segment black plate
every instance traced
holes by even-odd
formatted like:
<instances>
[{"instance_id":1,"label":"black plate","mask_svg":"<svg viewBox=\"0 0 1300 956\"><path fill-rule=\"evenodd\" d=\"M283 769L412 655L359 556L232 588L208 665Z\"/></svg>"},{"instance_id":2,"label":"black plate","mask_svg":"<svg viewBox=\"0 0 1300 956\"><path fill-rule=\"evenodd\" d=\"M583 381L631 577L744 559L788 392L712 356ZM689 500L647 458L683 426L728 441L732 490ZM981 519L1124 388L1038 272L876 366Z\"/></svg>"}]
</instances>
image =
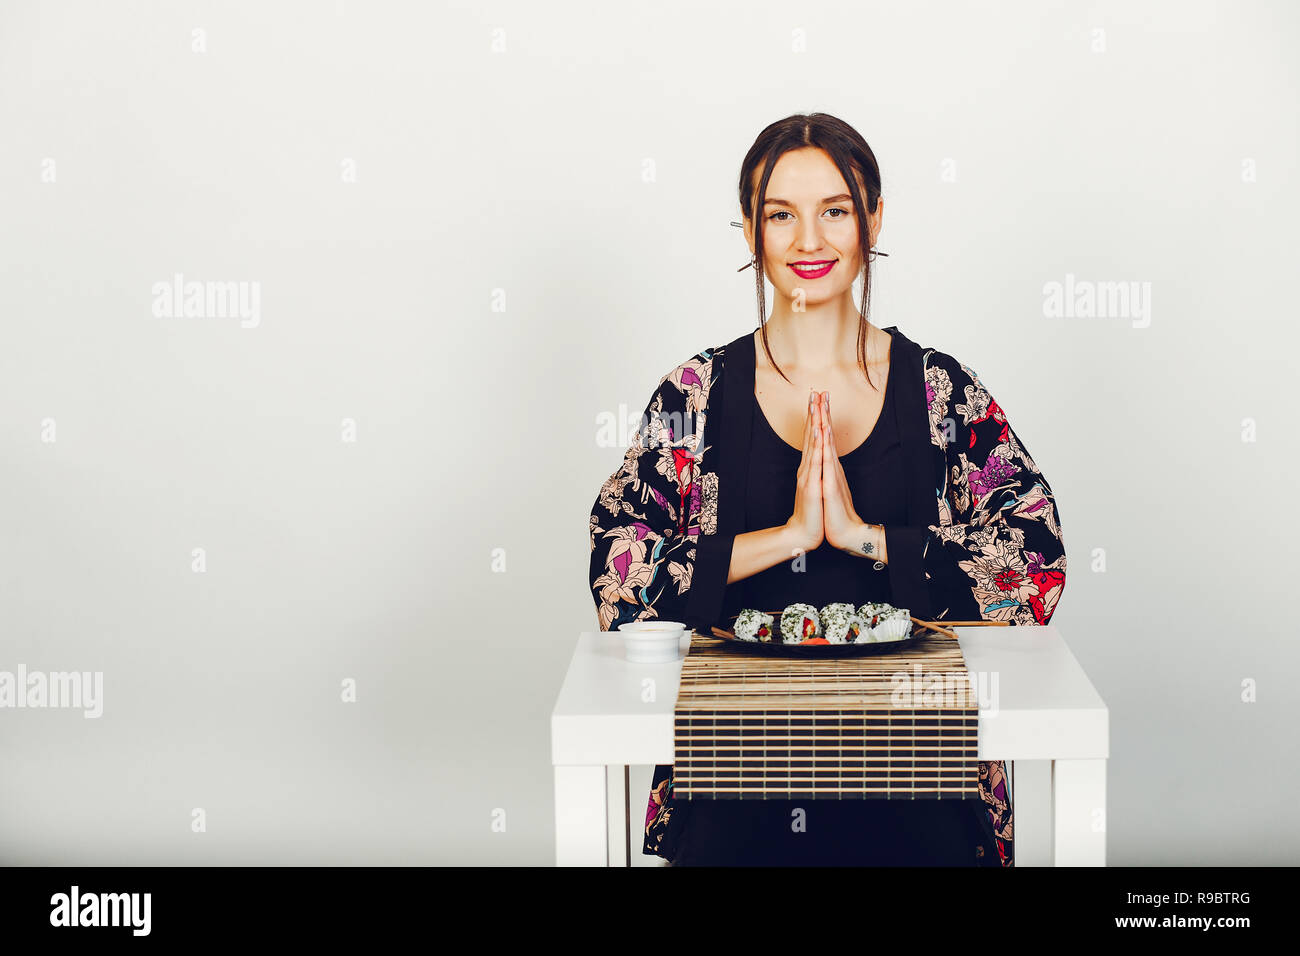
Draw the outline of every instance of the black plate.
<instances>
[{"instance_id":1,"label":"black plate","mask_svg":"<svg viewBox=\"0 0 1300 956\"><path fill-rule=\"evenodd\" d=\"M891 653L915 645L918 636L926 635L943 636L920 627L913 621L911 635L906 639L882 643L805 645L801 644L786 644L775 639L771 642L747 641L715 634L711 632L703 635L727 642L729 650L745 651L768 656L782 656L804 658L832 658ZM734 617L727 620L726 630L734 630ZM773 622L776 628L774 638L779 638L779 619Z\"/></svg>"}]
</instances>

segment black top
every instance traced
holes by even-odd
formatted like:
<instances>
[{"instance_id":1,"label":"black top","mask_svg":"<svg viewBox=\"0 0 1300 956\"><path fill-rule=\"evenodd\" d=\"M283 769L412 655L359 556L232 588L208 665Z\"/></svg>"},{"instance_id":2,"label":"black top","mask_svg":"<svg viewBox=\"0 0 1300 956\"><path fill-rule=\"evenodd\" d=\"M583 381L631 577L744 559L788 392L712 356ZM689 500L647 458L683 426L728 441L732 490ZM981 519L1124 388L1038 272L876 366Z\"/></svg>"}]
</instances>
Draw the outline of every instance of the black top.
<instances>
[{"instance_id":1,"label":"black top","mask_svg":"<svg viewBox=\"0 0 1300 956\"><path fill-rule=\"evenodd\" d=\"M856 606L873 601L891 601L888 569L875 569L875 557L849 555L825 542L805 555L803 570L796 570L793 558L727 586L724 601L725 614L732 615L747 607L765 611L781 610L790 603L809 603L819 609L832 602L846 602ZM862 444L840 457L855 509L864 522L887 527L906 523L906 476L894 405L896 389L892 385L896 363L890 361L882 409L872 432ZM794 503L796 474L803 453L777 435L754 395L751 456L745 506L745 532L783 525L790 519Z\"/></svg>"},{"instance_id":2,"label":"black top","mask_svg":"<svg viewBox=\"0 0 1300 956\"><path fill-rule=\"evenodd\" d=\"M683 843L673 865L919 865L962 866L995 865L999 857L980 800L949 800L815 799L706 799L682 801ZM809 603L818 608L841 601L857 606L870 601L891 601L888 568L875 569L875 558L849 555L825 543L805 555L806 568L795 571L793 558L726 587L723 612L730 616L745 608L778 612L791 603ZM895 411L895 362L891 359L881 414L864 444L840 456L855 509L864 522L888 526L906 523L906 479ZM782 525L791 518L797 469L803 454L776 434L754 396L752 448L745 506L744 532ZM796 809L803 816L803 829L791 828Z\"/></svg>"}]
</instances>

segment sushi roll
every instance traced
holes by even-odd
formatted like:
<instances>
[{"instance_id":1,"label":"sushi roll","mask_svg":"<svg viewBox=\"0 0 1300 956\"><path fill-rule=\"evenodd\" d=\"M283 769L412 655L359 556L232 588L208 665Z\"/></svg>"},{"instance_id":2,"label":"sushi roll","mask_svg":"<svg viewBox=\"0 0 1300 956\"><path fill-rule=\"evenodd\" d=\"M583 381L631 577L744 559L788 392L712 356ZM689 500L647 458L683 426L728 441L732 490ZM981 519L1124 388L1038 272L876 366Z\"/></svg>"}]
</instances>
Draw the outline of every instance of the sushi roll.
<instances>
[{"instance_id":1,"label":"sushi roll","mask_svg":"<svg viewBox=\"0 0 1300 956\"><path fill-rule=\"evenodd\" d=\"M822 637L822 625L816 608L811 605L803 603L795 603L787 606L781 616L780 626L784 644L799 644L811 639Z\"/></svg>"},{"instance_id":2,"label":"sushi roll","mask_svg":"<svg viewBox=\"0 0 1300 956\"><path fill-rule=\"evenodd\" d=\"M843 644L849 642L848 635L851 618L857 616L852 604L846 603L831 603L821 609L820 614L824 637L830 644Z\"/></svg>"},{"instance_id":3,"label":"sushi roll","mask_svg":"<svg viewBox=\"0 0 1300 956\"><path fill-rule=\"evenodd\" d=\"M858 614L862 617L869 627L875 627L887 613L895 610L892 605L885 602L870 602L861 606L858 610Z\"/></svg>"},{"instance_id":4,"label":"sushi roll","mask_svg":"<svg viewBox=\"0 0 1300 956\"><path fill-rule=\"evenodd\" d=\"M745 609L737 616L733 630L736 638L740 640L762 642L771 642L773 631L773 616L754 609Z\"/></svg>"}]
</instances>

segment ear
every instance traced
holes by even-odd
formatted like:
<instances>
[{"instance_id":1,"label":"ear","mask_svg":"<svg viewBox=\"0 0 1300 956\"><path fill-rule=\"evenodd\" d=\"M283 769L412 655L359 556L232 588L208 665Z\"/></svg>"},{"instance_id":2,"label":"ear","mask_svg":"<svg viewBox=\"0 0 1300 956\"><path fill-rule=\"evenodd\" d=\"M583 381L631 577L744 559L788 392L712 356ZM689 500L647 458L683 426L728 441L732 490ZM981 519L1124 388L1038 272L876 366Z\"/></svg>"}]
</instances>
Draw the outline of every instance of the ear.
<instances>
[{"instance_id":1,"label":"ear","mask_svg":"<svg viewBox=\"0 0 1300 956\"><path fill-rule=\"evenodd\" d=\"M868 225L869 237L869 245L873 248L875 247L881 226L883 210L884 198L878 198L876 213L869 215Z\"/></svg>"}]
</instances>

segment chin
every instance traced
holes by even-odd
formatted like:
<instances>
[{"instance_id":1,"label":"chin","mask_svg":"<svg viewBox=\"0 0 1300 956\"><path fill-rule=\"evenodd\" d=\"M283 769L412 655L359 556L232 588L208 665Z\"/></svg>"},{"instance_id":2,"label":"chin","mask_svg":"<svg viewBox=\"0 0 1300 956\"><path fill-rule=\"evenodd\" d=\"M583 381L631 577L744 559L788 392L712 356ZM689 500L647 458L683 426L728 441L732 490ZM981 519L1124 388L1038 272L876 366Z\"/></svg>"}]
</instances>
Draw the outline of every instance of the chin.
<instances>
[{"instance_id":1,"label":"chin","mask_svg":"<svg viewBox=\"0 0 1300 956\"><path fill-rule=\"evenodd\" d=\"M795 298L800 288L805 291L804 304L809 305L815 305L833 301L844 295L847 289L837 289L828 291L820 290L814 293L808 290L809 287L796 287L780 290L789 298Z\"/></svg>"}]
</instances>

